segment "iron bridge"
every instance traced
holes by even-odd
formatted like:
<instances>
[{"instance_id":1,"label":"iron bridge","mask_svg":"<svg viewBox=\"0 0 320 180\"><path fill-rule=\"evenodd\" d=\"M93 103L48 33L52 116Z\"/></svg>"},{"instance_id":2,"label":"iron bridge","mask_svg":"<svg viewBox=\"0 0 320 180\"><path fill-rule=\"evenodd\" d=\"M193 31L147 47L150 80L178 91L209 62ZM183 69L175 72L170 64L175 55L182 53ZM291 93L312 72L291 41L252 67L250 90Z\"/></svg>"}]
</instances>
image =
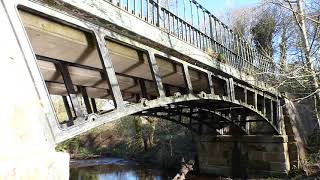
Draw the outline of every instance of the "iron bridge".
<instances>
[{"instance_id":1,"label":"iron bridge","mask_svg":"<svg viewBox=\"0 0 320 180\"><path fill-rule=\"evenodd\" d=\"M157 0L94 0L90 1L80 0L2 0L2 4L18 40L38 92L42 106L47 115L48 138L55 144L108 122L130 115L159 117L179 124L199 135L206 134L281 134L280 105L280 94L266 83L267 74L276 70L271 59L263 55L201 5L194 0L180 0L176 10Z\"/></svg>"}]
</instances>

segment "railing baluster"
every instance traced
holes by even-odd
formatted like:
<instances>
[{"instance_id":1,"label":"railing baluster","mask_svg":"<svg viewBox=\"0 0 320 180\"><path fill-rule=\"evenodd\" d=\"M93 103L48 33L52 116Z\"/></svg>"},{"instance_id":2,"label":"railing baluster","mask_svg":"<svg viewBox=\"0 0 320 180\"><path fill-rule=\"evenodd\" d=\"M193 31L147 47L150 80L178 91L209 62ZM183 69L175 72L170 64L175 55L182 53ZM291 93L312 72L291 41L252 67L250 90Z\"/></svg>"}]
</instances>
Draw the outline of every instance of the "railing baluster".
<instances>
[{"instance_id":1,"label":"railing baluster","mask_svg":"<svg viewBox=\"0 0 320 180\"><path fill-rule=\"evenodd\" d=\"M146 21L149 22L149 0L146 0Z\"/></svg>"},{"instance_id":2,"label":"railing baluster","mask_svg":"<svg viewBox=\"0 0 320 180\"><path fill-rule=\"evenodd\" d=\"M164 9L162 10L163 14L162 12L163 16L163 27L166 31L167 30L166 25L166 17L165 13L166 13Z\"/></svg>"},{"instance_id":3,"label":"railing baluster","mask_svg":"<svg viewBox=\"0 0 320 180\"><path fill-rule=\"evenodd\" d=\"M157 4L156 2L157 6L157 21L156 26L160 27L160 9L159 0L157 0Z\"/></svg>"},{"instance_id":4,"label":"railing baluster","mask_svg":"<svg viewBox=\"0 0 320 180\"><path fill-rule=\"evenodd\" d=\"M223 31L222 30L223 34L223 40L225 47L228 47L227 38L226 32L226 28L225 28L224 24L221 23Z\"/></svg>"},{"instance_id":5,"label":"railing baluster","mask_svg":"<svg viewBox=\"0 0 320 180\"><path fill-rule=\"evenodd\" d=\"M133 0L134 4L133 5L133 14L136 15L136 0Z\"/></svg>"},{"instance_id":6,"label":"railing baluster","mask_svg":"<svg viewBox=\"0 0 320 180\"><path fill-rule=\"evenodd\" d=\"M219 42L218 37L217 25L217 21L215 17L214 19L214 23L215 37L215 41L218 42Z\"/></svg>"},{"instance_id":7,"label":"railing baluster","mask_svg":"<svg viewBox=\"0 0 320 180\"><path fill-rule=\"evenodd\" d=\"M212 17L209 16L209 28L211 41L212 45L211 43L212 47L211 45L212 50L216 50L216 48L215 48L213 43L214 39L213 34L213 30Z\"/></svg>"},{"instance_id":8,"label":"railing baluster","mask_svg":"<svg viewBox=\"0 0 320 180\"><path fill-rule=\"evenodd\" d=\"M168 32L171 33L171 28L170 17L170 13L168 13Z\"/></svg>"},{"instance_id":9,"label":"railing baluster","mask_svg":"<svg viewBox=\"0 0 320 180\"><path fill-rule=\"evenodd\" d=\"M234 63L234 59L232 47L233 43L232 42L232 37L231 30L227 28L228 36L229 48L230 58L233 65Z\"/></svg>"},{"instance_id":10,"label":"railing baluster","mask_svg":"<svg viewBox=\"0 0 320 180\"><path fill-rule=\"evenodd\" d=\"M143 18L143 0L140 0L140 17Z\"/></svg>"},{"instance_id":11,"label":"railing baluster","mask_svg":"<svg viewBox=\"0 0 320 180\"><path fill-rule=\"evenodd\" d=\"M169 0L164 1L167 4L160 4L160 0L133 0L133 2L129 0L109 0L110 3L123 9L143 19L147 22L155 25L180 39L189 43L207 52L210 47L216 53L222 53L229 64L237 68L243 68L247 71L274 71L274 66L269 58L254 49L250 42L250 44L219 20L195 0L180 0L171 1L175 5L174 9L170 8ZM178 9L180 4L183 9ZM149 14L151 10L153 14Z\"/></svg>"},{"instance_id":12,"label":"railing baluster","mask_svg":"<svg viewBox=\"0 0 320 180\"><path fill-rule=\"evenodd\" d=\"M193 2L192 4L192 0L190 0L190 7L191 19L191 23L192 27L194 24L194 20L193 22L194 16L193 17L193 12L192 8L193 10L192 6Z\"/></svg>"},{"instance_id":13,"label":"railing baluster","mask_svg":"<svg viewBox=\"0 0 320 180\"><path fill-rule=\"evenodd\" d=\"M245 42L244 41L245 45L246 49L245 47L246 51L246 54L247 60L249 64L249 71L251 74L252 70L252 64L250 59L249 50L248 44Z\"/></svg>"},{"instance_id":14,"label":"railing baluster","mask_svg":"<svg viewBox=\"0 0 320 180\"><path fill-rule=\"evenodd\" d=\"M151 5L152 9L152 24L155 24L155 12L154 14L155 9L155 5L153 0L152 1Z\"/></svg>"},{"instance_id":15,"label":"railing baluster","mask_svg":"<svg viewBox=\"0 0 320 180\"><path fill-rule=\"evenodd\" d=\"M129 13L130 12L129 8L130 0L127 0L127 5L126 9Z\"/></svg>"},{"instance_id":16,"label":"railing baluster","mask_svg":"<svg viewBox=\"0 0 320 180\"><path fill-rule=\"evenodd\" d=\"M197 15L198 27L199 31L201 29L200 24L199 10L199 8L197 4L196 5L197 11Z\"/></svg>"},{"instance_id":17,"label":"railing baluster","mask_svg":"<svg viewBox=\"0 0 320 180\"><path fill-rule=\"evenodd\" d=\"M175 24L175 18L173 14L172 16L172 33L175 34L175 29L176 31Z\"/></svg>"},{"instance_id":18,"label":"railing baluster","mask_svg":"<svg viewBox=\"0 0 320 180\"><path fill-rule=\"evenodd\" d=\"M224 41L223 32L223 27L221 22L219 20L219 29L220 37L220 41L221 45L225 46L223 45L225 45Z\"/></svg>"},{"instance_id":19,"label":"railing baluster","mask_svg":"<svg viewBox=\"0 0 320 180\"><path fill-rule=\"evenodd\" d=\"M201 41L200 34L198 30L196 30L197 34L197 38L198 46L201 50Z\"/></svg>"},{"instance_id":20,"label":"railing baluster","mask_svg":"<svg viewBox=\"0 0 320 180\"><path fill-rule=\"evenodd\" d=\"M175 16L176 24L177 28L176 26L177 31L176 29L177 33L178 39L180 36L180 28L178 27L180 27L179 23L179 19L176 17Z\"/></svg>"},{"instance_id":21,"label":"railing baluster","mask_svg":"<svg viewBox=\"0 0 320 180\"><path fill-rule=\"evenodd\" d=\"M202 8L203 15L203 19L204 31L205 34L208 35L207 33L206 22L206 14Z\"/></svg>"},{"instance_id":22,"label":"railing baluster","mask_svg":"<svg viewBox=\"0 0 320 180\"><path fill-rule=\"evenodd\" d=\"M186 7L185 0L183 0L183 11L184 21L188 21L186 19Z\"/></svg>"},{"instance_id":23,"label":"railing baluster","mask_svg":"<svg viewBox=\"0 0 320 180\"><path fill-rule=\"evenodd\" d=\"M182 24L184 25L184 39L187 43L188 41L188 27L186 23Z\"/></svg>"},{"instance_id":24,"label":"railing baluster","mask_svg":"<svg viewBox=\"0 0 320 180\"><path fill-rule=\"evenodd\" d=\"M245 59L243 51L243 47L242 40L240 39L238 39L240 49L239 47L239 49L242 60L241 59L239 69L243 69L245 65L244 66L245 60ZM244 69L245 71L247 70L245 69Z\"/></svg>"},{"instance_id":25,"label":"railing baluster","mask_svg":"<svg viewBox=\"0 0 320 180\"><path fill-rule=\"evenodd\" d=\"M181 31L181 36L182 40L185 40L184 35L184 27L183 29L184 24L181 20L180 23L181 27L180 25L181 29L180 27Z\"/></svg>"}]
</instances>

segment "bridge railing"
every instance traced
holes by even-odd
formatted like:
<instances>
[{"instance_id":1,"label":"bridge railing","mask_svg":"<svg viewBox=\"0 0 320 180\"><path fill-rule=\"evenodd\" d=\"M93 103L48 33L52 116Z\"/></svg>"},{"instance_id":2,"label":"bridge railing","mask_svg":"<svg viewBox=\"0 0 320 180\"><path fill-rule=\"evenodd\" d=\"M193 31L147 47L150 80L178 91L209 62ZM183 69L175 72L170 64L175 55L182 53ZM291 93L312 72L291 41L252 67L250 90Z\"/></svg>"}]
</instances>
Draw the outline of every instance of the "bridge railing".
<instances>
[{"instance_id":1,"label":"bridge railing","mask_svg":"<svg viewBox=\"0 0 320 180\"><path fill-rule=\"evenodd\" d=\"M173 1L165 0L106 0L113 4L151 24L156 26L165 31L190 44L206 52L223 63L226 63L240 70L251 74L267 72L273 72L275 68L272 59L260 53L247 42L243 38L222 22L196 1L194 0L177 0Z\"/></svg>"}]
</instances>

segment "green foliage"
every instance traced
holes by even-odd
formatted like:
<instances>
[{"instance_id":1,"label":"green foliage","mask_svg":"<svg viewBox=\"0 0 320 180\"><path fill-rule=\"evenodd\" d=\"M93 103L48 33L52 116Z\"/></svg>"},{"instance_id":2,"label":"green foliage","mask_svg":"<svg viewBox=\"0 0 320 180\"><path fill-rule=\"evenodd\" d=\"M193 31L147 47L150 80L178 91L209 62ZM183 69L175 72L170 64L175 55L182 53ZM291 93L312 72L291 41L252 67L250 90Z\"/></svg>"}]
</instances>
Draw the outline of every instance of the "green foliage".
<instances>
[{"instance_id":1,"label":"green foliage","mask_svg":"<svg viewBox=\"0 0 320 180\"><path fill-rule=\"evenodd\" d=\"M99 155L106 155L139 160L140 161L149 162L161 165L166 168L178 167L182 157L186 159L194 159L196 150L192 133L187 129L175 123L160 119L146 118L147 121L142 122L140 118L131 116L129 116L113 123L94 129L87 133L64 142L58 145L56 149L60 151L66 151L72 154L72 157L81 159ZM140 146L145 146L143 139L147 137L149 133L154 133L154 139L152 145L145 148Z\"/></svg>"},{"instance_id":2,"label":"green foliage","mask_svg":"<svg viewBox=\"0 0 320 180\"><path fill-rule=\"evenodd\" d=\"M68 152L72 154L76 154L79 157L83 158L87 158L95 154L95 152L94 152L88 148L84 147L79 137L80 136L73 138L69 140L63 142L59 144L56 148L57 152L58 151Z\"/></svg>"},{"instance_id":3,"label":"green foliage","mask_svg":"<svg viewBox=\"0 0 320 180\"><path fill-rule=\"evenodd\" d=\"M268 14L263 14L258 20L256 24L251 28L251 32L253 36L253 40L254 42L256 47L260 53L270 56L272 56L273 52L272 42L273 36L275 32L275 28L276 24L275 19L274 17Z\"/></svg>"},{"instance_id":4,"label":"green foliage","mask_svg":"<svg viewBox=\"0 0 320 180\"><path fill-rule=\"evenodd\" d=\"M224 63L225 61L225 57L223 53L219 53L217 59L218 61Z\"/></svg>"}]
</instances>

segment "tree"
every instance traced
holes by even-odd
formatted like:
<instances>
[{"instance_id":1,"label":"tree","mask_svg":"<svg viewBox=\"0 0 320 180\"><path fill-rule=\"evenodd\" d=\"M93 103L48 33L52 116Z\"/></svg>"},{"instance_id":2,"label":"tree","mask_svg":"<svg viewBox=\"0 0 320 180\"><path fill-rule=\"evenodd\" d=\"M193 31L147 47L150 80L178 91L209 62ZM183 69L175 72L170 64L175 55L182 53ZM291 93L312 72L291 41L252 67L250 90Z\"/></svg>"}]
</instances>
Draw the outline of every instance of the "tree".
<instances>
[{"instance_id":1,"label":"tree","mask_svg":"<svg viewBox=\"0 0 320 180\"><path fill-rule=\"evenodd\" d=\"M272 48L273 41L272 43L274 32L275 34L275 27L276 23L274 18L271 14L267 13L265 13L261 15L256 24L252 27L251 31L253 36L253 40L255 44L256 47L261 54L263 54L268 57L272 57L273 55L273 46Z\"/></svg>"},{"instance_id":2,"label":"tree","mask_svg":"<svg viewBox=\"0 0 320 180\"><path fill-rule=\"evenodd\" d=\"M133 119L134 123L135 133L135 137L137 148L140 150L142 150L143 146L144 148L144 143L142 131L142 119L139 117L134 117Z\"/></svg>"},{"instance_id":3,"label":"tree","mask_svg":"<svg viewBox=\"0 0 320 180\"><path fill-rule=\"evenodd\" d=\"M314 63L311 50L309 34L308 33L306 23L306 19L305 12L303 7L302 0L297 0L296 3L296 7L294 7L292 2L285 0L288 4L291 10L297 26L298 28L299 34L301 42L301 50L304 54L304 58L306 62L305 70L307 74L307 76L309 76L310 81L313 88L313 94L315 94L316 100L318 105L316 106L319 106L320 100L319 81L314 67ZM320 122L318 118L319 128L320 126Z\"/></svg>"}]
</instances>

